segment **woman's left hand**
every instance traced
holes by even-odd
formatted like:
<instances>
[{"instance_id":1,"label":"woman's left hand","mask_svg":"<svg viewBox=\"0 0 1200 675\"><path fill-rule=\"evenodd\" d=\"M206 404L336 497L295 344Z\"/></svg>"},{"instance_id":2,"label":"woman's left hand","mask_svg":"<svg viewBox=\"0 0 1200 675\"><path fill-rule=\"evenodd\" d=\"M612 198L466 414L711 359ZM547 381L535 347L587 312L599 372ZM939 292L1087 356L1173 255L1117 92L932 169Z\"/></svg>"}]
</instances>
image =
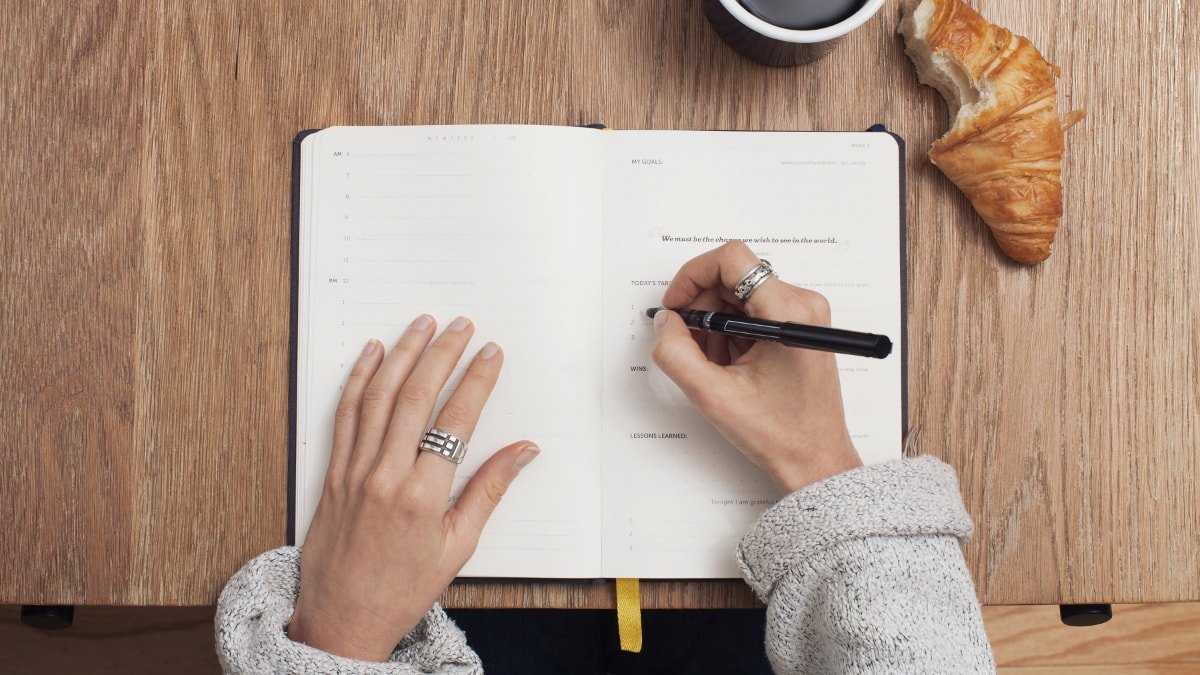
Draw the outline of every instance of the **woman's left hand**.
<instances>
[{"instance_id":1,"label":"woman's left hand","mask_svg":"<svg viewBox=\"0 0 1200 675\"><path fill-rule=\"evenodd\" d=\"M331 456L322 496L302 550L299 598L288 630L289 638L340 656L376 661L385 661L400 640L415 626L474 552L481 530L519 470L536 456L538 449L531 441L516 442L495 453L468 482L456 504L447 508L456 463L418 448L436 401L474 332L470 321L459 317L427 349L435 329L433 318L423 315L413 322L388 355L378 341L369 342L353 368L337 410ZM468 441L499 374L504 355L490 342L475 356L457 389L440 411L434 426Z\"/></svg>"}]
</instances>

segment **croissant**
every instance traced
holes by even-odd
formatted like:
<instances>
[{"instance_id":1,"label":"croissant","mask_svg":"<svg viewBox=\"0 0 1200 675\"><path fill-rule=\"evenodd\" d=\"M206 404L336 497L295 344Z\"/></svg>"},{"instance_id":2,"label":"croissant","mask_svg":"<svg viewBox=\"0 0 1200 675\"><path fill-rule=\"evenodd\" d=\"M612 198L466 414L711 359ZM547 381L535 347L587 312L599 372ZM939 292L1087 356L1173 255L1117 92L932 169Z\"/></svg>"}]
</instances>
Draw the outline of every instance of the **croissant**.
<instances>
[{"instance_id":1,"label":"croissant","mask_svg":"<svg viewBox=\"0 0 1200 675\"><path fill-rule=\"evenodd\" d=\"M1046 260L1063 212L1061 169L1064 127L1058 115L1055 79L1058 70L1046 61L1028 39L985 20L960 0L906 0L900 30L906 41L906 52L916 68L920 82L935 87L947 101L954 122L949 131L932 145L928 158L961 190L988 225L1002 251L1016 261L1031 264Z\"/></svg>"}]
</instances>

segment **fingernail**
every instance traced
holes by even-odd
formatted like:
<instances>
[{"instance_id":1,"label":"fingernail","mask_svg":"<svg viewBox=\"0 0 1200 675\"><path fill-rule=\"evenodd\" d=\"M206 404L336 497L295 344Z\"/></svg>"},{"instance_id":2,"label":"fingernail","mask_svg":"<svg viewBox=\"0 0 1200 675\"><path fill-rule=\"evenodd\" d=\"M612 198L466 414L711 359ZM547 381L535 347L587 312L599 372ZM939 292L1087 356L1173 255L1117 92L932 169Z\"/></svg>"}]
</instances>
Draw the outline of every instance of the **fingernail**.
<instances>
[{"instance_id":1,"label":"fingernail","mask_svg":"<svg viewBox=\"0 0 1200 675\"><path fill-rule=\"evenodd\" d=\"M447 326L447 330L457 332L465 330L469 324L469 320L460 316Z\"/></svg>"},{"instance_id":2,"label":"fingernail","mask_svg":"<svg viewBox=\"0 0 1200 675\"><path fill-rule=\"evenodd\" d=\"M662 309L655 313L653 321L656 331L662 328L665 324L668 318L668 310Z\"/></svg>"},{"instance_id":3,"label":"fingernail","mask_svg":"<svg viewBox=\"0 0 1200 675\"><path fill-rule=\"evenodd\" d=\"M366 343L363 350L362 355L365 356L369 355L374 352L376 344L377 344L376 340L372 339Z\"/></svg>"},{"instance_id":4,"label":"fingernail","mask_svg":"<svg viewBox=\"0 0 1200 675\"><path fill-rule=\"evenodd\" d=\"M488 342L481 350L479 353L480 358L485 359L490 359L498 353L499 348L494 342Z\"/></svg>"},{"instance_id":5,"label":"fingernail","mask_svg":"<svg viewBox=\"0 0 1200 675\"><path fill-rule=\"evenodd\" d=\"M411 325L411 328L415 330L428 330L432 325L432 319L427 315L421 315L414 320Z\"/></svg>"},{"instance_id":6,"label":"fingernail","mask_svg":"<svg viewBox=\"0 0 1200 675\"><path fill-rule=\"evenodd\" d=\"M532 444L525 447L514 462L514 468L520 471L537 457L540 452L540 448L537 446Z\"/></svg>"}]
</instances>

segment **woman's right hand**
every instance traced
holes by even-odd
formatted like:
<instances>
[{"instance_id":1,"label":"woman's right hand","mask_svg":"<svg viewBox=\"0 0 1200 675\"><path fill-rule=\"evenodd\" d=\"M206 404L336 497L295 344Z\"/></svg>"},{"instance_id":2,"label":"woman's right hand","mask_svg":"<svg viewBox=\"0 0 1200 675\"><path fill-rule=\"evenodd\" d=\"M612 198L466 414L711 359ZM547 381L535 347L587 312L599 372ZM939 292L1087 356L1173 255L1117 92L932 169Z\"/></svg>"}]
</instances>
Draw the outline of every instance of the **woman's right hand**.
<instances>
[{"instance_id":1,"label":"woman's right hand","mask_svg":"<svg viewBox=\"0 0 1200 675\"><path fill-rule=\"evenodd\" d=\"M690 331L676 312L658 312L655 316L656 341L653 351L654 362L679 386L695 407L734 445L787 492L863 465L846 429L836 359L831 353L789 347L769 342L742 342L732 346L725 336ZM790 285L772 277L763 282L743 305L731 290L760 260L741 241L731 241L684 264L662 297L663 308L719 311L772 320L830 325L830 308L825 298L816 292Z\"/></svg>"}]
</instances>

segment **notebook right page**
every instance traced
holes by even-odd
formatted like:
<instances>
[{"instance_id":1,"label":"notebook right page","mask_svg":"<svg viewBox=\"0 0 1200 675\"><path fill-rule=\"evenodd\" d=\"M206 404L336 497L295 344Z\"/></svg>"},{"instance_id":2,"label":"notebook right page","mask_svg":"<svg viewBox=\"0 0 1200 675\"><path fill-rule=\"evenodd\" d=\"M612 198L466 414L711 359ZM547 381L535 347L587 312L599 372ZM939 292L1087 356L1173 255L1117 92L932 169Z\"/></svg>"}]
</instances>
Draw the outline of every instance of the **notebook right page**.
<instances>
[{"instance_id":1,"label":"notebook right page","mask_svg":"<svg viewBox=\"0 0 1200 675\"><path fill-rule=\"evenodd\" d=\"M771 263L784 281L821 291L831 302L833 326L889 335L896 349L886 360L838 355L848 428L865 463L900 458L903 420L900 153L897 141L886 133L615 131L604 135L603 315L603 574L607 577L674 578L738 578L734 557L736 543L762 511L782 496L763 472L746 460L684 400L652 363L653 327L643 310L659 304L666 285L685 261L730 239L740 239Z\"/></svg>"}]
</instances>

